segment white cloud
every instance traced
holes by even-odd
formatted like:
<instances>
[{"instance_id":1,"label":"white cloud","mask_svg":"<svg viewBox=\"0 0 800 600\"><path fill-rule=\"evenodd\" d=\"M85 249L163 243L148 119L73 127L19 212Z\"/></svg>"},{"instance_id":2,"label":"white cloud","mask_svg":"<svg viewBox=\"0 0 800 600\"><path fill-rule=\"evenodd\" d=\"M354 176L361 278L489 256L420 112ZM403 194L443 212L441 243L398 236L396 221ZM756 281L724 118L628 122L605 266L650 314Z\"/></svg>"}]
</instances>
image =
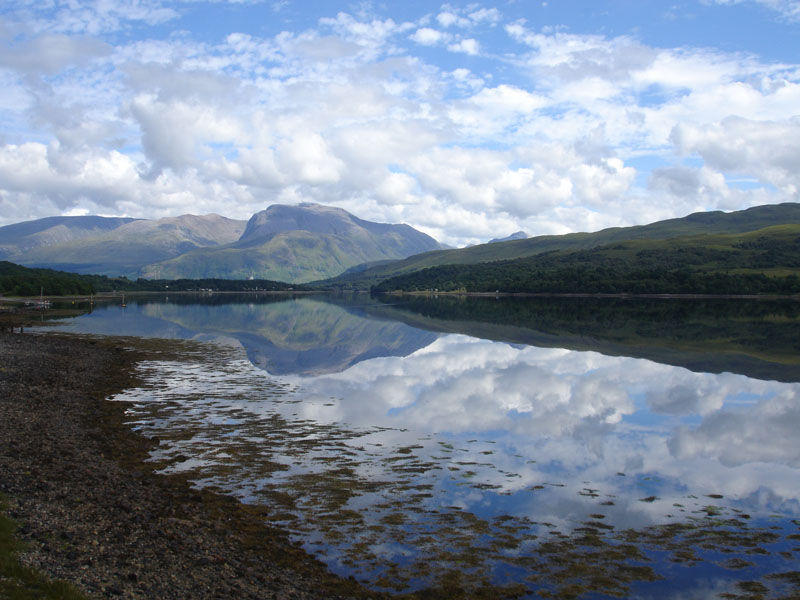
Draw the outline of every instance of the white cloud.
<instances>
[{"instance_id":1,"label":"white cloud","mask_svg":"<svg viewBox=\"0 0 800 600\"><path fill-rule=\"evenodd\" d=\"M584 35L555 32L550 34L532 32L518 22L505 27L507 34L517 41L531 48L532 52L524 57L527 64L547 75L566 80L582 79L588 77L600 77L613 81L623 81L650 65L657 54L657 50L642 45L633 39L625 36L610 39L600 35Z\"/></svg>"},{"instance_id":2,"label":"white cloud","mask_svg":"<svg viewBox=\"0 0 800 600\"><path fill-rule=\"evenodd\" d=\"M452 38L450 35L434 29L426 27L418 29L409 38L422 45L431 46L447 41Z\"/></svg>"},{"instance_id":3,"label":"white cloud","mask_svg":"<svg viewBox=\"0 0 800 600\"><path fill-rule=\"evenodd\" d=\"M719 173L707 168L681 167L656 168L650 175L649 184L650 189L664 192L679 197L706 197L725 194L728 190L724 177Z\"/></svg>"},{"instance_id":4,"label":"white cloud","mask_svg":"<svg viewBox=\"0 0 800 600\"><path fill-rule=\"evenodd\" d=\"M49 2L27 2L23 0L9 0L15 7L32 13L33 17L30 21L38 31L51 31L60 33L97 35L108 32L115 32L126 27L130 23L141 23L152 26L170 21L178 17L178 11L173 8L165 6L162 0L85 0L79 3L59 3L55 5Z\"/></svg>"},{"instance_id":5,"label":"white cloud","mask_svg":"<svg viewBox=\"0 0 800 600\"><path fill-rule=\"evenodd\" d=\"M437 22L443 27L470 28L480 24L487 23L492 26L501 20L502 16L500 12L497 8L487 8L483 7L479 8L474 4L463 7L454 6L446 3L436 17Z\"/></svg>"},{"instance_id":6,"label":"white cloud","mask_svg":"<svg viewBox=\"0 0 800 600\"><path fill-rule=\"evenodd\" d=\"M449 51L463 53L473 56L478 55L480 50L480 46L477 40L471 38L463 39L458 42L447 45Z\"/></svg>"},{"instance_id":7,"label":"white cloud","mask_svg":"<svg viewBox=\"0 0 800 600\"><path fill-rule=\"evenodd\" d=\"M97 40L85 38L73 38L60 34L46 34L25 41L4 46L0 46L0 66L31 74L35 73L54 74L72 65L79 65L91 59L106 56L111 53L111 47Z\"/></svg>"},{"instance_id":8,"label":"white cloud","mask_svg":"<svg viewBox=\"0 0 800 600\"><path fill-rule=\"evenodd\" d=\"M504 84L493 88L485 88L469 100L479 106L495 108L506 111L529 113L537 109L542 107L547 103L546 99L519 88Z\"/></svg>"},{"instance_id":9,"label":"white cloud","mask_svg":"<svg viewBox=\"0 0 800 600\"><path fill-rule=\"evenodd\" d=\"M682 124L675 127L671 138L680 151L686 154L698 154L710 166L721 171L755 175L761 183L774 186L789 198L800 199L800 116L782 121L754 121L737 117L729 117L718 123L700 126Z\"/></svg>"},{"instance_id":10,"label":"white cloud","mask_svg":"<svg viewBox=\"0 0 800 600\"><path fill-rule=\"evenodd\" d=\"M439 13L436 18L439 24L444 27L452 27L450 26L464 27L468 26L470 23L469 19L460 16L450 10L446 10Z\"/></svg>"},{"instance_id":11,"label":"white cloud","mask_svg":"<svg viewBox=\"0 0 800 600\"><path fill-rule=\"evenodd\" d=\"M327 143L322 136L314 132L302 132L289 139L283 140L278 146L279 162L283 170L288 173L290 179L300 183L318 184L338 182L344 164L331 154Z\"/></svg>"},{"instance_id":12,"label":"white cloud","mask_svg":"<svg viewBox=\"0 0 800 600\"><path fill-rule=\"evenodd\" d=\"M391 19L384 19L360 20L347 13L339 12L335 18L320 18L320 24L331 29L345 40L352 41L361 47L371 51L370 56L375 56L386 49L386 45L392 36L405 33L416 26L409 22L397 23Z\"/></svg>"},{"instance_id":13,"label":"white cloud","mask_svg":"<svg viewBox=\"0 0 800 600\"><path fill-rule=\"evenodd\" d=\"M76 35L55 32L53 10L31 10L41 34L27 33L15 22L0 41L0 78L6 90L0 108L6 147L22 148L30 142L49 149L49 168L57 169L65 189L85 187L93 171L82 171L86 160L116 152L141 172L103 194L101 177L94 186L109 210L130 213L130 204L113 204L112 198L141 199L137 216L161 209L152 191L157 180L202 182L213 198L248 198L231 208L222 202L208 211L227 214L250 204L252 198L317 201L346 207L364 218L402 220L455 244L479 242L519 228L537 234L628 224L681 215L698 208L733 208L797 198L797 107L800 103L800 66L763 63L751 55L687 48L653 48L634 38L533 30L523 22L505 23L496 8L445 5L437 14L412 23L379 15L341 12L303 27L268 35L231 31L203 42L185 30L147 40L128 35L87 38L87 25ZM152 2L111 4L92 2L74 19L104 18L106 32L180 18L158 9L181 10L186 6ZM427 45L480 57L467 69L452 55L447 69L435 64ZM487 31L494 26L514 45L499 56ZM90 194L61 194L62 210L79 210ZM643 176L633 166L641 158L655 158L663 167ZM766 187L754 190L729 185L732 179L756 179ZM0 181L0 192L15 190L14 177ZM22 173L37 173L36 162L18 166ZM55 205L40 201L41 217ZM37 193L43 198L52 189L43 184ZM685 156L704 164L683 165ZM68 180L83 172L84 181Z\"/></svg>"},{"instance_id":14,"label":"white cloud","mask_svg":"<svg viewBox=\"0 0 800 600\"><path fill-rule=\"evenodd\" d=\"M482 22L488 22L493 24L499 22L501 19L501 14L497 8L481 8L469 13L469 17L472 21L477 23Z\"/></svg>"},{"instance_id":15,"label":"white cloud","mask_svg":"<svg viewBox=\"0 0 800 600\"><path fill-rule=\"evenodd\" d=\"M198 166L204 159L213 157L214 153L210 148L204 148L205 144L211 143L218 144L240 140L243 136L236 119L212 106L181 101L163 102L150 95L140 95L133 99L130 109L142 132L142 144L146 155L152 163L153 172L160 173L165 167L177 170L192 166ZM176 131L181 133L175 136Z\"/></svg>"}]
</instances>

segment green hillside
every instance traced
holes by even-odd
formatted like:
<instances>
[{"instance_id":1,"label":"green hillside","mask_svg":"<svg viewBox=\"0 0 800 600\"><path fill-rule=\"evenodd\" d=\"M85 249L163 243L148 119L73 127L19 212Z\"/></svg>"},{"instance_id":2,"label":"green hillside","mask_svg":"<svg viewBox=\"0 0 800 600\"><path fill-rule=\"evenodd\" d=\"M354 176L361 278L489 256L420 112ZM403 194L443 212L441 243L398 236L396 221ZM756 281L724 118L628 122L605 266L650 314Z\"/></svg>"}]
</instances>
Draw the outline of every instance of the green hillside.
<instances>
[{"instance_id":1,"label":"green hillside","mask_svg":"<svg viewBox=\"0 0 800 600\"><path fill-rule=\"evenodd\" d=\"M618 242L638 240L664 240L672 238L708 234L733 234L747 232L783 224L800 224L800 203L761 206L726 214L720 211L697 213L681 218L667 220L641 226L607 229L592 233L578 233L555 236L542 236L520 240L480 245L467 248L429 252L412 256L407 259L347 273L332 279L315 283L323 287L350 289L367 289L391 277L443 265L466 265L518 259L559 251L585 250Z\"/></svg>"},{"instance_id":2,"label":"green hillside","mask_svg":"<svg viewBox=\"0 0 800 600\"><path fill-rule=\"evenodd\" d=\"M524 258L471 265L446 265L388 278L374 287L377 292L431 290L445 291L535 293L720 294L798 294L800 288L800 223L769 227L745 233L682 236L665 239L638 239L616 242L582 250L556 250Z\"/></svg>"}]
</instances>

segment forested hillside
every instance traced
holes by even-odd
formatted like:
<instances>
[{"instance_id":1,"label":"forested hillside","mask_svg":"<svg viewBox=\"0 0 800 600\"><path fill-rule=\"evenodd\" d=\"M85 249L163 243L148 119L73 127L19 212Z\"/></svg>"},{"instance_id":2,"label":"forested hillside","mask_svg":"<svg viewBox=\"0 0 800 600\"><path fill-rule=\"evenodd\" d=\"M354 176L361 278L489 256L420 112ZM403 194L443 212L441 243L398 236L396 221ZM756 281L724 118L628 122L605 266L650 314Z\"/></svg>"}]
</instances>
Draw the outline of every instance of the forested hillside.
<instances>
[{"instance_id":1,"label":"forested hillside","mask_svg":"<svg viewBox=\"0 0 800 600\"><path fill-rule=\"evenodd\" d=\"M12 296L37 296L41 294L50 296L54 295L89 294L95 292L95 287L89 277L47 269L32 269L24 267L5 261L0 261L0 294Z\"/></svg>"},{"instance_id":2,"label":"forested hillside","mask_svg":"<svg viewBox=\"0 0 800 600\"><path fill-rule=\"evenodd\" d=\"M800 294L800 225L781 225L743 234L686 236L663 240L636 240L610 244L587 250L569 251L553 251L526 258L469 265L445 265L387 279L372 288L377 292L426 290L480 292L682 294Z\"/></svg>"},{"instance_id":3,"label":"forested hillside","mask_svg":"<svg viewBox=\"0 0 800 600\"><path fill-rule=\"evenodd\" d=\"M37 296L41 294L48 296L83 295L114 291L127 292L166 292L207 290L212 291L275 291L304 290L302 286L267 280L188 279L168 280L151 280L143 279L131 280L125 277L109 277L102 275L81 275L48 269L28 268L5 261L0 261L0 294L8 296Z\"/></svg>"},{"instance_id":4,"label":"forested hillside","mask_svg":"<svg viewBox=\"0 0 800 600\"><path fill-rule=\"evenodd\" d=\"M686 240L694 236L743 234L780 225L800 225L800 203L786 203L778 205L768 205L727 213L718 211L695 213L682 218L667 220L639 226L607 229L591 233L574 233L558 236L552 235L421 254L402 260L354 270L319 284L342 289L365 289L381 284L384 280L428 268L449 265L475 265L483 263L498 265L498 261L511 261L556 253L572 252L612 246L619 243L672 240L679 238ZM681 260L681 256L674 256L669 260ZM625 256L621 262L626 262L631 256Z\"/></svg>"}]
</instances>

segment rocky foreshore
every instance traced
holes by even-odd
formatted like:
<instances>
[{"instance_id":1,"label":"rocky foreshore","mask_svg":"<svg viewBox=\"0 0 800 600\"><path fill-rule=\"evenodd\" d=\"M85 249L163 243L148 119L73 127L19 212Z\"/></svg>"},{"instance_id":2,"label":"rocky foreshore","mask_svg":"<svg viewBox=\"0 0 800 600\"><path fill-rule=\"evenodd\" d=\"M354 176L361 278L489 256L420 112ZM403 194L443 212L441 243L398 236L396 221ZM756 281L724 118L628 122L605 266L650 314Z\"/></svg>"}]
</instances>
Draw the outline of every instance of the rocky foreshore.
<instances>
[{"instance_id":1,"label":"rocky foreshore","mask_svg":"<svg viewBox=\"0 0 800 600\"><path fill-rule=\"evenodd\" d=\"M182 477L154 474L154 465L144 461L156 441L143 438L124 424L124 405L106 400L112 394L134 383L134 365L143 355L110 339L94 339L14 331L0 330L0 493L7 499L5 513L21 525L16 535L27 544L20 560L51 578L69 581L90 597L181 599L222 598L376 598L381 595L363 589L354 581L334 577L323 565L290 542L285 534L266 524L267 508L246 506L218 493L196 490Z\"/></svg>"}]
</instances>

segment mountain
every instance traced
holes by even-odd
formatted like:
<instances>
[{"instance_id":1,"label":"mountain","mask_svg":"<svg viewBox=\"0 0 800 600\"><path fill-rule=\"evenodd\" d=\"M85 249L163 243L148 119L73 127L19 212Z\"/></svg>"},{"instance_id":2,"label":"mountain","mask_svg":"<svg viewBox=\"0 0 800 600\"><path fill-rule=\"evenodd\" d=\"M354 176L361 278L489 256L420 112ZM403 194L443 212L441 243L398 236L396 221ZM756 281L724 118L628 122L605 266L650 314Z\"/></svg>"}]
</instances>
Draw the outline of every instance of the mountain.
<instances>
[{"instance_id":1,"label":"mountain","mask_svg":"<svg viewBox=\"0 0 800 600\"><path fill-rule=\"evenodd\" d=\"M503 238L496 238L489 240L488 244L517 240L522 239L526 239L529 237L527 233L523 231L518 231L507 236Z\"/></svg>"},{"instance_id":2,"label":"mountain","mask_svg":"<svg viewBox=\"0 0 800 600\"><path fill-rule=\"evenodd\" d=\"M800 224L800 203L785 203L777 205L766 205L729 213L719 211L695 213L685 217L656 222L648 225L611 228L592 233L578 233L542 236L525 239L479 245L460 249L429 252L391 263L377 265L360 271L351 272L329 280L314 283L322 287L350 289L366 289L392 277L415 272L427 268L448 265L469 265L526 258L552 252L586 250L614 243L641 240L664 240L695 235L712 234L732 234L743 233L785 224Z\"/></svg>"},{"instance_id":3,"label":"mountain","mask_svg":"<svg viewBox=\"0 0 800 600\"><path fill-rule=\"evenodd\" d=\"M361 263L401 258L440 248L437 241L409 226L378 223L362 220L342 209L314 204L305 203L296 206L273 205L251 217L239 240L217 247L198 249L159 263L150 265L143 271L144 277L176 278L216 278L246 279L251 277L299 283L335 276Z\"/></svg>"},{"instance_id":4,"label":"mountain","mask_svg":"<svg viewBox=\"0 0 800 600\"><path fill-rule=\"evenodd\" d=\"M51 217L9 225L0 228L0 259L12 258L39 247L57 245L107 233L135 220L130 218L110 218L95 216L77 216L75 217Z\"/></svg>"},{"instance_id":5,"label":"mountain","mask_svg":"<svg viewBox=\"0 0 800 600\"><path fill-rule=\"evenodd\" d=\"M219 245L237 240L244 230L246 222L227 218L214 214L204 216L186 215L155 220L130 220L116 227L74 239L60 240L55 239L53 243L36 247L8 257L13 262L27 266L49 268L73 272L90 274L138 276L142 268L149 264L175 257L196 248Z\"/></svg>"}]
</instances>

